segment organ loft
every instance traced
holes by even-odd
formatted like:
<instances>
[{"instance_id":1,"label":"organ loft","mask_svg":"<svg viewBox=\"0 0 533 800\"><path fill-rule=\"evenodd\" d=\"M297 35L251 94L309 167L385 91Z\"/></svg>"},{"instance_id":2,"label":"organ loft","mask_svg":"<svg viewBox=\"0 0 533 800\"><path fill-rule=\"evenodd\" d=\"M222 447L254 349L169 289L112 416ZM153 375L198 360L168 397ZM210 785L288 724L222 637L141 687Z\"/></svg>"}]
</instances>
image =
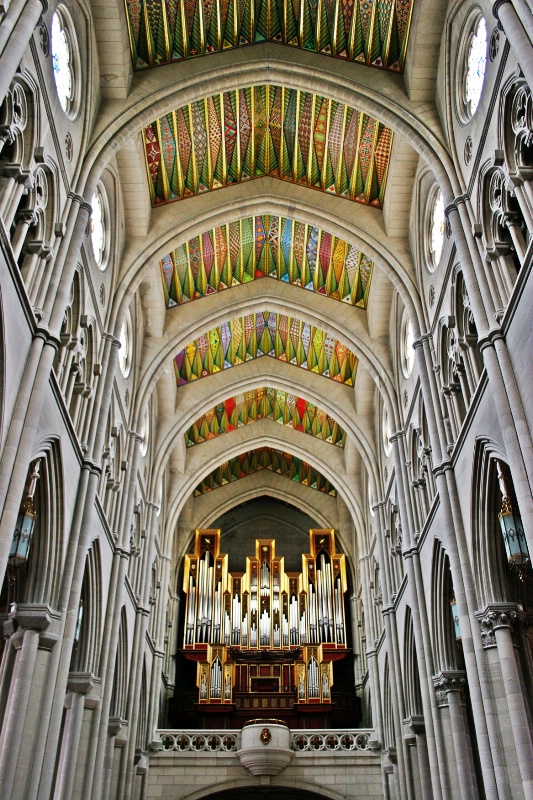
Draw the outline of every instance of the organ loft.
<instances>
[{"instance_id":1,"label":"organ loft","mask_svg":"<svg viewBox=\"0 0 533 800\"><path fill-rule=\"evenodd\" d=\"M259 538L255 540L255 554L246 556L243 571L229 571L227 554L221 553L221 530L201 529L195 532L194 552L185 556L183 587L185 598L183 646L180 652L184 676L183 689L174 699L174 714L205 727L239 727L252 716L259 718L279 718L296 727L318 727L357 711L355 697L337 690L337 676L341 690L345 671L343 662L350 650L346 624L345 597L347 586L345 555L336 551L335 536L333 529L311 529L309 536L309 552L302 554L302 572L286 571L283 556L277 555L275 539Z\"/></svg>"}]
</instances>

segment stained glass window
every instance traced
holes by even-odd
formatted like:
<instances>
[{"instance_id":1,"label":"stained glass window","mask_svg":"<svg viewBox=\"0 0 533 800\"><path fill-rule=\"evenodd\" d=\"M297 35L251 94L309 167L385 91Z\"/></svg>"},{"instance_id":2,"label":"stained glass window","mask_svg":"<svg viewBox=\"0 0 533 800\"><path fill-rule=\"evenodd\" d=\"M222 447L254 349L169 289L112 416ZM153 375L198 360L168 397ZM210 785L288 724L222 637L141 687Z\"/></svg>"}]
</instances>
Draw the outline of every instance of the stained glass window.
<instances>
[{"instance_id":1,"label":"stained glass window","mask_svg":"<svg viewBox=\"0 0 533 800\"><path fill-rule=\"evenodd\" d=\"M401 333L400 350L402 369L405 378L409 378L412 373L414 365L414 351L413 347L414 339L414 335L412 325L406 310L405 309L402 320Z\"/></svg>"},{"instance_id":2,"label":"stained glass window","mask_svg":"<svg viewBox=\"0 0 533 800\"><path fill-rule=\"evenodd\" d=\"M98 189L92 198L91 205L92 211L90 223L91 241L94 257L97 264L103 270L106 265L104 258L106 239L106 229L102 194Z\"/></svg>"},{"instance_id":3,"label":"stained glass window","mask_svg":"<svg viewBox=\"0 0 533 800\"><path fill-rule=\"evenodd\" d=\"M443 193L439 191L436 196L433 205L431 217L430 248L432 262L431 267L435 268L439 265L443 249L445 230L445 216Z\"/></svg>"},{"instance_id":4,"label":"stained glass window","mask_svg":"<svg viewBox=\"0 0 533 800\"><path fill-rule=\"evenodd\" d=\"M481 16L471 40L469 50L467 55L465 89L465 97L466 103L470 116L473 116L479 104L485 75L487 55L487 31L485 19Z\"/></svg>"},{"instance_id":5,"label":"stained glass window","mask_svg":"<svg viewBox=\"0 0 533 800\"><path fill-rule=\"evenodd\" d=\"M73 79L71 65L71 57L69 41L62 21L58 13L55 12L52 19L52 34L51 38L52 48L52 57L55 83L60 103L63 110L68 113L73 91Z\"/></svg>"}]
</instances>

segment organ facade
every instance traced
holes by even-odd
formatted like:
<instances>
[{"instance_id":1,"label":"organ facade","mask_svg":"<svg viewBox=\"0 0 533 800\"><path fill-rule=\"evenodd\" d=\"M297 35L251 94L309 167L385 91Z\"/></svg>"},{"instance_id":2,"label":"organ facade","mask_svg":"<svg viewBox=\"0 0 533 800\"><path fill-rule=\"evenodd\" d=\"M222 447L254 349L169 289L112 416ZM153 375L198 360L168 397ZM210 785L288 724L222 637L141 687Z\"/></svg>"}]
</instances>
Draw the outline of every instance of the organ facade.
<instances>
[{"instance_id":1,"label":"organ facade","mask_svg":"<svg viewBox=\"0 0 533 800\"><path fill-rule=\"evenodd\" d=\"M186 660L196 662L197 712L210 719L212 715L230 715L234 724L253 716L278 716L293 720L298 716L300 724L322 724L333 709L334 663L344 658L348 652L344 598L347 589L345 556L336 551L334 530L310 530L310 552L302 555L302 569L300 573L285 571L284 558L276 554L275 539L261 538L256 540L255 554L246 558L243 572L229 572L228 556L220 552L220 531L211 529L196 530L194 552L186 556L183 587L186 597L183 654Z\"/></svg>"}]
</instances>

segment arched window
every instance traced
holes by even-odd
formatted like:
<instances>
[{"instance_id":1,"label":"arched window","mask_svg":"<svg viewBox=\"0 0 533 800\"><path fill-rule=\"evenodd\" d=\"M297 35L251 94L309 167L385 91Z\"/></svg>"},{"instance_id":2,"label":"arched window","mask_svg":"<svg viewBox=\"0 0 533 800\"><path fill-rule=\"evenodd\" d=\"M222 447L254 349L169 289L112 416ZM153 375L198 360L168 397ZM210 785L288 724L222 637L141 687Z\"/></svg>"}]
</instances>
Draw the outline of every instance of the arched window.
<instances>
[{"instance_id":1,"label":"arched window","mask_svg":"<svg viewBox=\"0 0 533 800\"><path fill-rule=\"evenodd\" d=\"M383 449L386 457L390 457L392 450L392 445L390 441L390 437L392 436L392 431L390 422L388 412L384 405L382 416L382 439Z\"/></svg>"},{"instance_id":2,"label":"arched window","mask_svg":"<svg viewBox=\"0 0 533 800\"><path fill-rule=\"evenodd\" d=\"M404 310L401 324L400 341L400 359L403 375L406 379L410 377L413 371L414 365L414 352L413 348L414 340L414 335L412 325L407 310Z\"/></svg>"},{"instance_id":3,"label":"arched window","mask_svg":"<svg viewBox=\"0 0 533 800\"><path fill-rule=\"evenodd\" d=\"M463 37L462 48L462 55L459 59L460 68L459 77L459 113L463 122L468 122L473 116L478 108L482 93L487 61L487 30L485 18L475 11Z\"/></svg>"},{"instance_id":4,"label":"arched window","mask_svg":"<svg viewBox=\"0 0 533 800\"><path fill-rule=\"evenodd\" d=\"M93 196L91 203L91 207L92 211L90 221L90 230L91 242L94 258L97 265L103 272L106 269L108 261L108 228L107 223L108 213L107 202L104 188L99 186Z\"/></svg>"},{"instance_id":5,"label":"arched window","mask_svg":"<svg viewBox=\"0 0 533 800\"><path fill-rule=\"evenodd\" d=\"M428 267L431 272L439 266L441 259L444 244L445 232L445 216L444 201L442 193L439 189L432 200L429 222L428 247L429 254L428 263Z\"/></svg>"},{"instance_id":6,"label":"arched window","mask_svg":"<svg viewBox=\"0 0 533 800\"><path fill-rule=\"evenodd\" d=\"M71 17L65 6L60 5L52 17L51 34L51 44L53 71L57 93L61 107L69 119L74 119L78 113L79 103L79 91L78 82L80 71L79 65L78 46Z\"/></svg>"},{"instance_id":7,"label":"arched window","mask_svg":"<svg viewBox=\"0 0 533 800\"><path fill-rule=\"evenodd\" d=\"M133 345L133 334L131 314L128 308L120 333L119 367L124 378L128 378L131 370Z\"/></svg>"}]
</instances>

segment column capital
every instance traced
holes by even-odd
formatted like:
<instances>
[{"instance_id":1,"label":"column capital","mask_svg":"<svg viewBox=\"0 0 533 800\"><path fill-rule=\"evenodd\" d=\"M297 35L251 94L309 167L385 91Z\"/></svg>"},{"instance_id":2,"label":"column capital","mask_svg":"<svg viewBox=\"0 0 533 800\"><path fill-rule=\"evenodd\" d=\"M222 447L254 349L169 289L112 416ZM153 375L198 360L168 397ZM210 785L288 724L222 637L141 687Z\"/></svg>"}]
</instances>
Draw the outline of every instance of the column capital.
<instances>
[{"instance_id":1,"label":"column capital","mask_svg":"<svg viewBox=\"0 0 533 800\"><path fill-rule=\"evenodd\" d=\"M458 692L462 697L466 680L466 673L461 670L447 670L441 672L437 675L433 676L432 679L436 695L437 703L439 707L448 706L448 695L452 692Z\"/></svg>"},{"instance_id":2,"label":"column capital","mask_svg":"<svg viewBox=\"0 0 533 800\"><path fill-rule=\"evenodd\" d=\"M483 609L474 613L479 623L482 644L485 649L496 646L496 636L495 631L500 628L508 628L513 635L513 640L516 632L516 624L519 614L519 610L516 604L508 603L497 603L488 605Z\"/></svg>"}]
</instances>

